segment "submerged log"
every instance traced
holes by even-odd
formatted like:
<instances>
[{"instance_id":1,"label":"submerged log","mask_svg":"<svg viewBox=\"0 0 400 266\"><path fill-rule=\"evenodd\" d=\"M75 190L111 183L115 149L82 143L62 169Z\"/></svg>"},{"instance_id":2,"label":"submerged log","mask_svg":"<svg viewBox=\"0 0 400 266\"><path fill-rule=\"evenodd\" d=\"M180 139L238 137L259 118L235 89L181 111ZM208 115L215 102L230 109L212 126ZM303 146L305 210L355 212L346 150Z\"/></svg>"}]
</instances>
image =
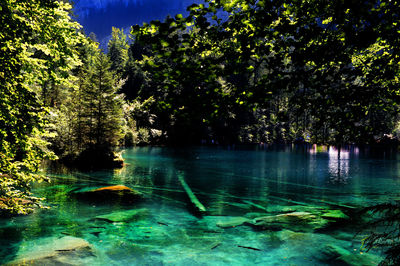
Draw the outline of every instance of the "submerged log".
<instances>
[{"instance_id":1,"label":"submerged log","mask_svg":"<svg viewBox=\"0 0 400 266\"><path fill-rule=\"evenodd\" d=\"M181 173L178 173L178 178L181 184L188 196L191 202L194 206L196 210L202 213L202 212L206 212L206 208L204 206L198 199L188 185L184 179L184 178Z\"/></svg>"},{"instance_id":2,"label":"submerged log","mask_svg":"<svg viewBox=\"0 0 400 266\"><path fill-rule=\"evenodd\" d=\"M212 250L220 246L222 244L220 242L215 244L211 247L211 251Z\"/></svg>"},{"instance_id":3,"label":"submerged log","mask_svg":"<svg viewBox=\"0 0 400 266\"><path fill-rule=\"evenodd\" d=\"M255 207L259 209L263 210L267 212L267 208L265 208L265 207L258 204L254 203L251 201L247 200L243 200L243 202L247 204Z\"/></svg>"}]
</instances>

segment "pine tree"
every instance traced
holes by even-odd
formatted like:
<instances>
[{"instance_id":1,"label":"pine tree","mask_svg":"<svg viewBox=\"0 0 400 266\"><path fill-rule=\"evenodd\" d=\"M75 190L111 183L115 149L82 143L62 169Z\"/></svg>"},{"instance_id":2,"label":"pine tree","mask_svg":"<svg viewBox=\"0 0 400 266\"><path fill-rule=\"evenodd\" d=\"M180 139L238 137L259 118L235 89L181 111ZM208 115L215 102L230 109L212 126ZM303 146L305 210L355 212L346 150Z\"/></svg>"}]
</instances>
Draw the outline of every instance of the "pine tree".
<instances>
[{"instance_id":1,"label":"pine tree","mask_svg":"<svg viewBox=\"0 0 400 266\"><path fill-rule=\"evenodd\" d=\"M118 90L120 86L115 78L115 74L111 71L111 64L109 59L103 53L99 53L95 60L93 68L93 74L90 79L90 83L86 91L86 95L89 105L89 115L91 116L92 126L92 130L90 134L92 141L95 145L103 145L105 144L113 146L117 145L118 141L121 136L121 129L123 121L122 106L123 101L122 96L117 94Z\"/></svg>"},{"instance_id":2,"label":"pine tree","mask_svg":"<svg viewBox=\"0 0 400 266\"><path fill-rule=\"evenodd\" d=\"M87 167L102 166L113 166L113 161L115 158L114 149L123 137L123 133L124 119L122 106L123 104L123 96L117 93L121 85L117 79L113 71L110 70L111 66L109 58L99 51L95 58L92 66L90 66L86 72L86 79L81 88L80 95L80 114L79 121L76 125L80 132L85 132L85 136L80 135L79 140L83 148L78 161L85 163Z\"/></svg>"},{"instance_id":3,"label":"pine tree","mask_svg":"<svg viewBox=\"0 0 400 266\"><path fill-rule=\"evenodd\" d=\"M127 36L124 34L123 29L119 29L114 27L112 27L112 32L110 41L108 43L108 57L110 58L111 62L111 70L116 71L117 74L123 73L126 63L128 60L128 53L129 45L127 40Z\"/></svg>"}]
</instances>

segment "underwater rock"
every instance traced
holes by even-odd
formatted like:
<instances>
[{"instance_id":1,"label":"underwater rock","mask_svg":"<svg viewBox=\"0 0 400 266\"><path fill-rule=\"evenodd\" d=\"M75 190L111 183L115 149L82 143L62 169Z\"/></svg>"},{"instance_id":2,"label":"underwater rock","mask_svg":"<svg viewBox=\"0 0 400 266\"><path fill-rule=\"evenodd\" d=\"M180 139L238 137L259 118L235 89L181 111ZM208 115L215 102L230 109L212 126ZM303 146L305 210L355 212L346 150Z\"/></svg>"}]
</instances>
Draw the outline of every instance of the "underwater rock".
<instances>
[{"instance_id":1,"label":"underwater rock","mask_svg":"<svg viewBox=\"0 0 400 266\"><path fill-rule=\"evenodd\" d=\"M217 234L225 232L223 229L230 228L237 226L244 225L248 222L251 222L251 220L244 217L232 216L204 216L196 223L196 227L191 227L190 233L191 235L195 234L195 235L200 237L204 237L204 233Z\"/></svg>"},{"instance_id":2,"label":"underwater rock","mask_svg":"<svg viewBox=\"0 0 400 266\"><path fill-rule=\"evenodd\" d=\"M259 234L258 236L258 240L263 244L265 248L270 250L273 249L278 248L283 244L286 242L280 238L279 233L281 231L269 231L264 234Z\"/></svg>"},{"instance_id":3,"label":"underwater rock","mask_svg":"<svg viewBox=\"0 0 400 266\"><path fill-rule=\"evenodd\" d=\"M149 261L150 258L148 256L152 250L156 250L157 246L142 244L132 241L117 241L112 243L112 245L106 250L105 254L109 257L114 261L117 261L116 265L143 265L143 260L144 261ZM161 264L155 261L154 264L149 263L144 265L159 265Z\"/></svg>"},{"instance_id":4,"label":"underwater rock","mask_svg":"<svg viewBox=\"0 0 400 266\"><path fill-rule=\"evenodd\" d=\"M328 221L308 212L292 212L290 213L280 214L272 216L267 216L255 218L250 222L248 224L258 229L264 230L266 229L277 230L281 230L284 228L290 229L296 231L306 231L319 229L325 227L329 223Z\"/></svg>"},{"instance_id":5,"label":"underwater rock","mask_svg":"<svg viewBox=\"0 0 400 266\"><path fill-rule=\"evenodd\" d=\"M347 220L351 218L345 214L340 210L328 210L327 212L322 214L321 217L325 219L338 221Z\"/></svg>"},{"instance_id":6,"label":"underwater rock","mask_svg":"<svg viewBox=\"0 0 400 266\"><path fill-rule=\"evenodd\" d=\"M382 259L382 258L376 255L365 253L360 253L356 254L350 254L338 257L335 261L339 265L350 265L359 266L357 265L369 266L378 265Z\"/></svg>"},{"instance_id":7,"label":"underwater rock","mask_svg":"<svg viewBox=\"0 0 400 266\"><path fill-rule=\"evenodd\" d=\"M278 232L277 231L277 235L281 241L296 241L303 242L306 238L307 240L312 238L310 233L297 232L285 229Z\"/></svg>"},{"instance_id":8,"label":"underwater rock","mask_svg":"<svg viewBox=\"0 0 400 266\"><path fill-rule=\"evenodd\" d=\"M250 219L252 219L265 216L267 214L265 213L254 212L251 212L247 213L243 216Z\"/></svg>"},{"instance_id":9,"label":"underwater rock","mask_svg":"<svg viewBox=\"0 0 400 266\"><path fill-rule=\"evenodd\" d=\"M292 213L288 213L271 216L258 217L253 220L255 225L261 225L265 223L274 222L279 222L288 223L300 221L309 220L316 218L316 216L308 212L290 212Z\"/></svg>"},{"instance_id":10,"label":"underwater rock","mask_svg":"<svg viewBox=\"0 0 400 266\"><path fill-rule=\"evenodd\" d=\"M284 229L280 231L268 231L268 233L260 234L260 238L259 238L267 249L278 248L282 245L290 246L291 250L302 250L299 252L303 252L311 247L319 245L320 238L316 238L313 233L297 232L288 229Z\"/></svg>"},{"instance_id":11,"label":"underwater rock","mask_svg":"<svg viewBox=\"0 0 400 266\"><path fill-rule=\"evenodd\" d=\"M351 254L350 251L336 245L329 243L322 247L320 254L318 254L322 256L318 259L320 260L324 260L328 261L337 259L338 257L350 255Z\"/></svg>"},{"instance_id":12,"label":"underwater rock","mask_svg":"<svg viewBox=\"0 0 400 266\"><path fill-rule=\"evenodd\" d=\"M320 206L314 206L294 205L270 205L272 206L268 206L267 211L271 213L281 213L300 212L309 212L314 214L315 213L319 213L324 210L326 209Z\"/></svg>"},{"instance_id":13,"label":"underwater rock","mask_svg":"<svg viewBox=\"0 0 400 266\"><path fill-rule=\"evenodd\" d=\"M88 192L90 193L90 192L98 194L117 194L119 195L124 194L128 194L133 195L137 197L141 197L142 195L142 194L130 188L123 185L115 185L113 186L102 187Z\"/></svg>"},{"instance_id":14,"label":"underwater rock","mask_svg":"<svg viewBox=\"0 0 400 266\"><path fill-rule=\"evenodd\" d=\"M317 259L323 262L333 263L336 265L377 265L383 259L377 255L360 252L353 252L344 248L330 243L325 245L321 250L319 254Z\"/></svg>"},{"instance_id":15,"label":"underwater rock","mask_svg":"<svg viewBox=\"0 0 400 266\"><path fill-rule=\"evenodd\" d=\"M96 257L95 253L91 245L86 240L70 236L66 236L61 238L47 238L42 240L38 243L32 242L27 244L27 249L17 254L17 258L15 260L8 263L5 265L78 265L85 264L88 258L90 260Z\"/></svg>"},{"instance_id":16,"label":"underwater rock","mask_svg":"<svg viewBox=\"0 0 400 266\"><path fill-rule=\"evenodd\" d=\"M148 214L148 210L144 208L140 209L136 209L121 211L113 212L109 214L97 216L93 219L102 220L103 220L110 223L117 222L128 222L133 220L137 220L141 218L141 216L147 215Z\"/></svg>"},{"instance_id":17,"label":"underwater rock","mask_svg":"<svg viewBox=\"0 0 400 266\"><path fill-rule=\"evenodd\" d=\"M247 222L251 222L250 221L248 218L242 217L232 217L224 221L220 221L216 223L217 226L223 228L227 228L234 227L242 225Z\"/></svg>"},{"instance_id":18,"label":"underwater rock","mask_svg":"<svg viewBox=\"0 0 400 266\"><path fill-rule=\"evenodd\" d=\"M101 202L113 202L117 201L121 203L132 203L144 197L141 193L130 188L122 185L115 185L111 186L103 187L86 191L82 191L74 192L74 194L77 198L81 200L85 200Z\"/></svg>"}]
</instances>

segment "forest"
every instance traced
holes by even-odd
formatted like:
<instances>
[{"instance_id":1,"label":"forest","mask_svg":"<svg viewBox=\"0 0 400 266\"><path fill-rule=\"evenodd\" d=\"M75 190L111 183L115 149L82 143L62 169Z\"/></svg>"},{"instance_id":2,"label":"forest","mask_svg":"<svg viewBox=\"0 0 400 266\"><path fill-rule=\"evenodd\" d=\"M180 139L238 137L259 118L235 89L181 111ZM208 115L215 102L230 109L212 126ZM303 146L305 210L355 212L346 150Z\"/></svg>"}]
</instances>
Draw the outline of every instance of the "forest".
<instances>
[{"instance_id":1,"label":"forest","mask_svg":"<svg viewBox=\"0 0 400 266\"><path fill-rule=\"evenodd\" d=\"M0 52L0 214L27 214L41 204L40 199L29 193L32 182L46 181L46 177L36 174L44 160L57 160L71 166L91 169L120 167L124 163L118 152L119 148L137 145L181 145L257 143L303 143L341 145L346 144L371 145L384 144L397 145L400 134L400 120L398 116L400 104L400 19L400 3L396 1L383 1L253 0L206 0L204 4L194 4L188 7L188 15L169 16L162 20L132 26L130 33L113 27L106 51L101 50L94 34L85 35L81 25L74 20L71 5L68 1L33 0L29 1L5 0L0 2L1 19Z\"/></svg>"}]
</instances>

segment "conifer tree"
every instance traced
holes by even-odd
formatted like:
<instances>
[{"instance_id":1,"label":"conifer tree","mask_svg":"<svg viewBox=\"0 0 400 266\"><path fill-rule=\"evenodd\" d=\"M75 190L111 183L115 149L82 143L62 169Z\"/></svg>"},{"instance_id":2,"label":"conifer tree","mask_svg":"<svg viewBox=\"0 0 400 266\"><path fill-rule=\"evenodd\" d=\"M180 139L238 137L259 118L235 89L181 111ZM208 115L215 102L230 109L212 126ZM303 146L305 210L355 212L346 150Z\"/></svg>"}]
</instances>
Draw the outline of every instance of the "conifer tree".
<instances>
[{"instance_id":1,"label":"conifer tree","mask_svg":"<svg viewBox=\"0 0 400 266\"><path fill-rule=\"evenodd\" d=\"M117 93L121 85L114 72L110 70L111 64L109 58L98 50L93 60L93 64L88 66L81 78L82 82L80 89L76 92L79 99L76 104L79 105L79 112L78 119L75 124L76 139L80 147L77 162L88 168L95 167L111 167L115 166L114 161L116 158L114 149L123 137L124 118L123 113L123 96Z\"/></svg>"},{"instance_id":2,"label":"conifer tree","mask_svg":"<svg viewBox=\"0 0 400 266\"><path fill-rule=\"evenodd\" d=\"M112 32L110 41L108 43L108 57L110 58L111 62L111 69L112 71L116 71L116 73L123 73L126 64L128 60L128 53L129 45L127 40L127 36L124 34L123 29L119 29L114 27L112 27Z\"/></svg>"},{"instance_id":3,"label":"conifer tree","mask_svg":"<svg viewBox=\"0 0 400 266\"><path fill-rule=\"evenodd\" d=\"M123 100L122 95L117 94L120 85L115 77L115 75L111 70L111 64L109 59L103 53L99 53L96 57L94 63L91 76L89 79L90 82L84 92L84 97L86 101L86 113L90 118L91 129L89 135L91 138L91 143L98 145L104 145L104 144L113 146L117 145L121 136L122 124L123 122L122 107Z\"/></svg>"}]
</instances>

